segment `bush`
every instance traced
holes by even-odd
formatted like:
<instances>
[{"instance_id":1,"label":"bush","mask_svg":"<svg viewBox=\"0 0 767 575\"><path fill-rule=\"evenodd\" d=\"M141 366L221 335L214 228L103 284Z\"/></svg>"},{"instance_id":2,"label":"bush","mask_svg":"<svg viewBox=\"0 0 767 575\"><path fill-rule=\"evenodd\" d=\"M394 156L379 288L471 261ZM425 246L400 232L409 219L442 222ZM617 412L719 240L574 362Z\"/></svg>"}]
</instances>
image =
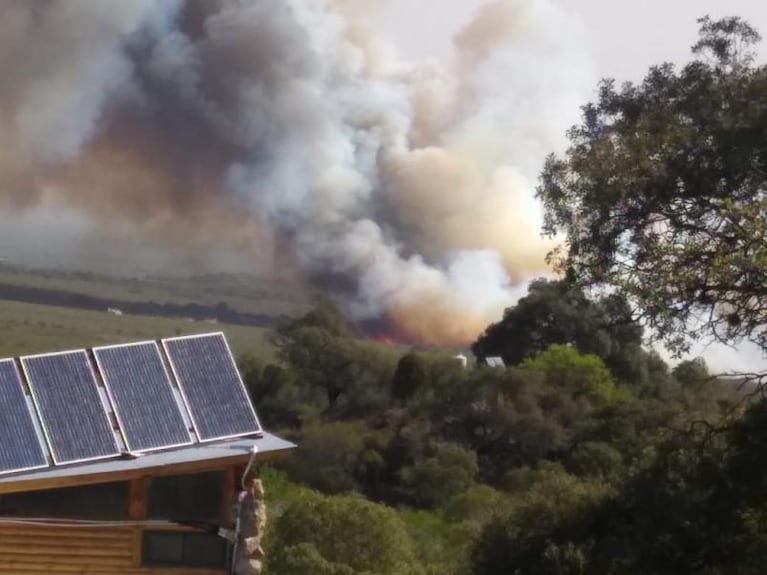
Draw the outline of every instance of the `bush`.
<instances>
[{"instance_id":1,"label":"bush","mask_svg":"<svg viewBox=\"0 0 767 575\"><path fill-rule=\"evenodd\" d=\"M434 455L403 471L403 478L412 490L414 501L419 505L432 508L442 506L451 498L467 489L473 484L478 471L477 457L474 452L456 444L445 443L437 445Z\"/></svg>"},{"instance_id":2,"label":"bush","mask_svg":"<svg viewBox=\"0 0 767 575\"><path fill-rule=\"evenodd\" d=\"M417 560L414 546L402 522L394 511L384 506L367 501L358 496L330 496L314 495L290 505L274 524L271 542L274 552L269 571L272 575L320 574L325 575L424 575L424 571Z\"/></svg>"},{"instance_id":3,"label":"bush","mask_svg":"<svg viewBox=\"0 0 767 575\"><path fill-rule=\"evenodd\" d=\"M411 351L403 356L399 361L392 380L391 394L393 399L404 404L420 390L424 388L428 384L429 378L428 366L423 358L418 354Z\"/></svg>"},{"instance_id":4,"label":"bush","mask_svg":"<svg viewBox=\"0 0 767 575\"><path fill-rule=\"evenodd\" d=\"M615 449L607 444L599 442L586 442L576 448L570 458L568 465L569 469L575 474L582 477L588 477L601 480L610 481L620 476L623 468L623 462L621 454Z\"/></svg>"},{"instance_id":5,"label":"bush","mask_svg":"<svg viewBox=\"0 0 767 575\"><path fill-rule=\"evenodd\" d=\"M465 491L453 497L444 507L445 517L451 521L458 522L469 522L480 525L485 524L498 514L503 505L503 494L495 489L486 485L474 484Z\"/></svg>"},{"instance_id":6,"label":"bush","mask_svg":"<svg viewBox=\"0 0 767 575\"><path fill-rule=\"evenodd\" d=\"M358 486L356 476L364 448L365 427L361 423L333 422L335 423L315 424L306 428L295 452L288 460L286 466L290 476L293 480L305 483L325 493L341 493L355 490Z\"/></svg>"},{"instance_id":7,"label":"bush","mask_svg":"<svg viewBox=\"0 0 767 575\"><path fill-rule=\"evenodd\" d=\"M552 346L534 358L527 359L522 364L522 368L531 372L542 374L546 383L568 390L575 398L584 397L592 401L602 402L606 403L616 399L616 388L611 374L601 358L595 355L582 355L573 346L556 344Z\"/></svg>"},{"instance_id":8,"label":"bush","mask_svg":"<svg viewBox=\"0 0 767 575\"><path fill-rule=\"evenodd\" d=\"M510 573L526 573L533 574L564 573L578 575L590 572L587 568L589 549L572 546L558 547L551 542L551 533L561 534L564 540L578 538L593 527L589 525L592 511L602 503L610 493L604 484L582 480L566 473L560 467L552 466L539 472L529 471L516 477L518 490L511 495L508 501L509 511L486 525L473 551L473 573L480 575L506 575Z\"/></svg>"},{"instance_id":9,"label":"bush","mask_svg":"<svg viewBox=\"0 0 767 575\"><path fill-rule=\"evenodd\" d=\"M408 532L414 543L417 555L423 567L428 575L461 575L469 573L469 562L471 547L477 534L476 526L469 523L453 521L446 519L442 513L431 511L416 511L406 510L399 513L406 526Z\"/></svg>"}]
</instances>

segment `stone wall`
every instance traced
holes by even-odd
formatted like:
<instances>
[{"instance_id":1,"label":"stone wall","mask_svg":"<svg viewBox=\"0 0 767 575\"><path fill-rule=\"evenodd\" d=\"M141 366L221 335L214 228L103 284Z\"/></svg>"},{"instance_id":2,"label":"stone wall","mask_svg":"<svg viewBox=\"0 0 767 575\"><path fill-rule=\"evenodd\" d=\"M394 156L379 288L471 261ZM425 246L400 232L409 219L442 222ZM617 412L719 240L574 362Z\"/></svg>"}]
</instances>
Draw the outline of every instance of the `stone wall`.
<instances>
[{"instance_id":1,"label":"stone wall","mask_svg":"<svg viewBox=\"0 0 767 575\"><path fill-rule=\"evenodd\" d=\"M262 543L267 517L263 483L258 476L249 478L247 489L240 494L239 515L239 532L234 571L236 575L260 575L262 571L262 565L264 554Z\"/></svg>"}]
</instances>

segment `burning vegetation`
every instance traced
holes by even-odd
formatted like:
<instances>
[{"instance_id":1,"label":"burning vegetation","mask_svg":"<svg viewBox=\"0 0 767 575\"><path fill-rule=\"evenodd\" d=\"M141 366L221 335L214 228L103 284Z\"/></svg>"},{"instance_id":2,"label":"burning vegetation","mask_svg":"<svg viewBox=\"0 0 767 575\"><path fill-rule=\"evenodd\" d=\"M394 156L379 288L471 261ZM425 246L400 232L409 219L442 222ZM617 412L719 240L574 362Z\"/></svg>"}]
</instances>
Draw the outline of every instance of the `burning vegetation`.
<instances>
[{"instance_id":1,"label":"burning vegetation","mask_svg":"<svg viewBox=\"0 0 767 575\"><path fill-rule=\"evenodd\" d=\"M455 38L453 58L446 66L402 60L372 26L344 3L335 0L158 2L142 0L106 4L75 0L64 2L8 1L0 5L0 69L5 83L0 99L0 202L13 235L25 226L54 251L72 241L107 245L121 257L141 259L140 240L193 253L196 265L229 259L265 275L290 277L335 296L355 322L387 316L408 339L430 343L467 344L505 307L517 300L527 280L547 271L543 258L550 245L539 238L540 219L532 191L544 155L563 144L563 129L572 122L590 80L573 41L571 20L547 2L497 1L480 10ZM347 287L339 292L322 280L332 273Z\"/></svg>"}]
</instances>

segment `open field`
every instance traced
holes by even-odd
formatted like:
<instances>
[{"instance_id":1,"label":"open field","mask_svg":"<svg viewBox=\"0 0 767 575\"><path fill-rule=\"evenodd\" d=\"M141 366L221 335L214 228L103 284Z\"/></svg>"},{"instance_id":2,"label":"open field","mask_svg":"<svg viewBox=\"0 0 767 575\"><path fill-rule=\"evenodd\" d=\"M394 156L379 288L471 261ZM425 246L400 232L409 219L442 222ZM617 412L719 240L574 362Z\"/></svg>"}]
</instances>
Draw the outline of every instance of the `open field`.
<instances>
[{"instance_id":1,"label":"open field","mask_svg":"<svg viewBox=\"0 0 767 575\"><path fill-rule=\"evenodd\" d=\"M83 272L69 272L31 269L8 264L0 264L0 284L33 287L126 302L152 302L182 305L193 304L212 306L224 302L232 309L242 313L264 314L275 317L281 315L295 315L305 312L310 305L307 293L299 287L276 281L269 281L245 274L223 274L187 277L167 277L123 278Z\"/></svg>"},{"instance_id":2,"label":"open field","mask_svg":"<svg viewBox=\"0 0 767 575\"><path fill-rule=\"evenodd\" d=\"M273 351L267 340L269 329L192 321L184 319L126 315L118 316L108 313L5 301L0 300L0 357L6 357L55 351L181 335L220 331L225 332L235 355L250 354L269 361L273 356Z\"/></svg>"},{"instance_id":3,"label":"open field","mask_svg":"<svg viewBox=\"0 0 767 575\"><path fill-rule=\"evenodd\" d=\"M29 269L0 263L0 284L48 290L56 293L84 295L105 300L104 308L88 309L70 306L67 297L62 301L36 298L20 300L0 294L0 357L7 357L182 335L219 331L225 332L236 355L251 354L266 361L274 360L274 351L267 339L271 328L228 320L225 316L221 322L194 320L174 313L184 313L183 309L159 312L139 307L121 316L106 312L106 302L148 303L155 302L179 305L192 304L207 306L210 311L221 303L240 313L264 314L276 320L281 316L297 316L306 312L311 306L308 295L288 286L282 292L276 283L260 282L247 275L200 276L192 278L120 278L87 273ZM388 354L395 360L411 346L389 345L369 340L363 344Z\"/></svg>"}]
</instances>

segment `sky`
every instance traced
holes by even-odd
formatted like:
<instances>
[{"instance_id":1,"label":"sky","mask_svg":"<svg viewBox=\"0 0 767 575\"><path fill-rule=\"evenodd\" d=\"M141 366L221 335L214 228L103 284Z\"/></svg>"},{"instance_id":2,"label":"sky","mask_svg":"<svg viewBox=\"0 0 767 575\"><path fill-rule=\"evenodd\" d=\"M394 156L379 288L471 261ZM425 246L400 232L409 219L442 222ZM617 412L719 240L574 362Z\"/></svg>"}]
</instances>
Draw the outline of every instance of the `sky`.
<instances>
[{"instance_id":1,"label":"sky","mask_svg":"<svg viewBox=\"0 0 767 575\"><path fill-rule=\"evenodd\" d=\"M641 79L649 66L664 61L682 63L687 60L690 46L695 43L697 35L697 18L708 14L714 18L740 15L767 37L767 2L759 0L645 0L639 3L623 0L553 0L555 4L573 14L574 19L585 27L599 76L615 78L620 81ZM412 58L446 58L450 55L451 37L486 0L387 0L388 6L384 21L388 32L402 52ZM767 60L767 47L761 46L760 59Z\"/></svg>"},{"instance_id":2,"label":"sky","mask_svg":"<svg viewBox=\"0 0 767 575\"><path fill-rule=\"evenodd\" d=\"M767 2L758 0L645 0L639 3L622 0L552 0L556 5L572 14L574 24L583 28L597 77L636 82L641 80L651 65L669 61L679 65L689 61L690 48L697 40L697 19L706 15L716 18L728 16L741 16L767 38ZM445 60L450 58L452 37L486 0L388 0L382 24L398 49L406 58ZM703 356L713 372L722 373L734 370L767 370L767 361L757 347L746 343L733 347L699 344L692 349L691 357ZM767 62L767 39L758 48L758 61ZM663 349L658 349L669 361L675 361Z\"/></svg>"}]
</instances>

